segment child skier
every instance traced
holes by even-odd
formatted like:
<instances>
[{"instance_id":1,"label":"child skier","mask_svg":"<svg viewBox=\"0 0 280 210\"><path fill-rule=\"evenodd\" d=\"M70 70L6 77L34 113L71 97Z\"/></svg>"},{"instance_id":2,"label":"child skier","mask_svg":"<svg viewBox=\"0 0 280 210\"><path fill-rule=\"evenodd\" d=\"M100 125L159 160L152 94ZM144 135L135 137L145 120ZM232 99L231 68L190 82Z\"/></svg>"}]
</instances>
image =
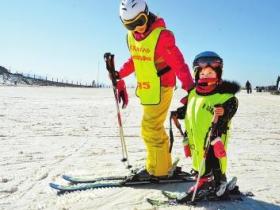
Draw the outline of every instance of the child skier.
<instances>
[{"instance_id":1,"label":"child skier","mask_svg":"<svg viewBox=\"0 0 280 210\"><path fill-rule=\"evenodd\" d=\"M167 176L172 164L171 155L169 152L169 139L164 128L164 124L171 101L176 80L176 75L182 83L182 88L187 91L193 87L193 81L187 65L185 64L183 56L175 44L175 40L171 31L167 30L163 19L156 16L149 11L145 0L122 0L120 7L120 17L123 24L128 30L127 39L128 46L131 56L119 71L115 71L115 77L123 84L123 78L135 72L137 81L137 89L136 93L140 100L143 107L143 115L141 129L142 137L146 146L147 155L146 162L146 170L142 171L138 176L151 176L158 177ZM123 108L128 104L127 94L121 94L126 92L125 85L117 85L117 89L120 94L120 98L124 103Z\"/></svg>"},{"instance_id":2,"label":"child skier","mask_svg":"<svg viewBox=\"0 0 280 210\"><path fill-rule=\"evenodd\" d=\"M238 106L238 101L235 95L241 88L236 82L222 81L223 60L216 52L207 51L199 54L194 58L193 66L195 77L195 87L188 96L186 106L186 112L182 111L182 107L177 110L178 114L185 114L185 116L179 116L178 118L185 117L186 132L187 136L184 140L184 147L185 157L192 157L192 167L200 176L199 182L190 188L181 201L191 198L197 186L197 194L202 189L206 189L210 187L214 188L217 196L222 196L227 188L233 188L236 183L236 178L231 181L230 186L227 182L226 174L227 164L227 145L229 138L229 130L230 122L237 110ZM210 146L208 150L205 147L207 139L210 138ZM205 151L207 153L204 160ZM204 166L200 164L205 163Z\"/></svg>"}]
</instances>

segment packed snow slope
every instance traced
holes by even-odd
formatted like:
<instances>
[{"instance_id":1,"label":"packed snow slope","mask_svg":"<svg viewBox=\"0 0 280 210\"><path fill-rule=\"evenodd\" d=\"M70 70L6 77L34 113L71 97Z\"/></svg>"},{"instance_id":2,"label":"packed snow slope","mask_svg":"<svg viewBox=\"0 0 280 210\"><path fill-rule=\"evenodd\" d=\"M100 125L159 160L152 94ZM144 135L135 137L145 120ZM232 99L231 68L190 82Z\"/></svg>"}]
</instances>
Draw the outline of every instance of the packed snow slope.
<instances>
[{"instance_id":1,"label":"packed snow slope","mask_svg":"<svg viewBox=\"0 0 280 210\"><path fill-rule=\"evenodd\" d=\"M146 198L163 198L160 191L183 192L189 187L191 183L165 185L159 186L155 185L139 187L115 188L93 190L71 193L59 196L49 186L49 182L67 183L60 178L62 174L90 177L128 174L128 172L120 161L121 157L121 151L113 93L111 89L89 89L46 87L0 87L0 210L26 210L39 210L48 209L52 210L125 209L156 209L146 202ZM242 92L237 95L239 99L239 109L233 121L232 130L232 138L230 142L228 155L229 161L228 177L237 176L241 191L252 191L256 197L248 198L241 202L202 203L191 209L239 209L243 210L280 209L280 97L266 93L254 93L250 95ZM138 100L134 95L134 90L130 89L129 94L130 98L128 107L122 113L125 136L129 153L130 163L135 167L143 166L145 158L145 149L140 136L140 124L142 111ZM173 157L180 157L180 164L188 172L191 168L191 163L189 159L184 158L179 131L175 130L175 143L173 151ZM181 91L176 89L171 110L179 106L179 100L185 94ZM158 209L188 209L192 207L180 206L161 207ZM165 126L168 130L168 120Z\"/></svg>"}]
</instances>

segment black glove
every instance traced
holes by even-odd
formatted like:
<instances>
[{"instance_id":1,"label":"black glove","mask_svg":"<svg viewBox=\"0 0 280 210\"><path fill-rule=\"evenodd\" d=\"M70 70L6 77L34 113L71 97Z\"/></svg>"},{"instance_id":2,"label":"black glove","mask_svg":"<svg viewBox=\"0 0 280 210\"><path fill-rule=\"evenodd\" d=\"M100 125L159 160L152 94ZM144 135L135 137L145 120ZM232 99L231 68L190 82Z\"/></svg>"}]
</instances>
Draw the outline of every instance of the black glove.
<instances>
[{"instance_id":1,"label":"black glove","mask_svg":"<svg viewBox=\"0 0 280 210\"><path fill-rule=\"evenodd\" d=\"M184 106L177 108L176 112L177 114L177 118L180 119L185 119L186 109L187 108L185 104Z\"/></svg>"}]
</instances>

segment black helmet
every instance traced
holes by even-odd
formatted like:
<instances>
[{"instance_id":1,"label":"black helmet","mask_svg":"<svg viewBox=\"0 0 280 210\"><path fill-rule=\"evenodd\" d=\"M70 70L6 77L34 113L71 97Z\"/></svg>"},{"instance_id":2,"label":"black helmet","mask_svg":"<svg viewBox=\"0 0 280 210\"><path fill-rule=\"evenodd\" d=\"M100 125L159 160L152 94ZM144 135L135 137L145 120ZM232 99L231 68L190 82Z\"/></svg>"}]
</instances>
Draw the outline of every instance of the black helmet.
<instances>
[{"instance_id":1,"label":"black helmet","mask_svg":"<svg viewBox=\"0 0 280 210\"><path fill-rule=\"evenodd\" d=\"M223 67L223 59L216 53L212 51L206 51L199 53L195 58L193 62L193 68L195 77L195 81L197 81L199 76L198 73L200 69L201 71L202 66L201 65L209 66L213 68L216 72L219 80L220 79L221 79Z\"/></svg>"}]
</instances>

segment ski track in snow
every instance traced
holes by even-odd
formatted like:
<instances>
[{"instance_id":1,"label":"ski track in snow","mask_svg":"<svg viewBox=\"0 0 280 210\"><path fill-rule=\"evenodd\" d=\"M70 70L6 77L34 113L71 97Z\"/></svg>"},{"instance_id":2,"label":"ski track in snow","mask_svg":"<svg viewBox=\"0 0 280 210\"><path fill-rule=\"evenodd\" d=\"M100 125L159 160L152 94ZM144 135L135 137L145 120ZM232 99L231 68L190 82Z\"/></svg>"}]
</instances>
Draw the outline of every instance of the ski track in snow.
<instances>
[{"instance_id":1,"label":"ski track in snow","mask_svg":"<svg viewBox=\"0 0 280 210\"><path fill-rule=\"evenodd\" d=\"M64 174L100 177L98 176L123 175L128 173L121 161L121 148L119 139L114 98L111 89L86 89L43 87L0 87L0 156L0 210L25 209L59 209L63 210L78 209L156 209L146 202L146 198L163 198L160 191L165 190L176 192L183 192L191 185L190 183L120 188L112 188L92 190L71 193L59 196L47 185L51 182L66 183L60 176ZM250 96L242 92L238 94L239 102L239 109L232 123L232 138L229 144L229 163L228 176L237 176L241 191L252 191L256 196L247 198L242 202L236 202L202 203L195 207L178 206L162 207L158 209L225 209L240 210L280 209L280 181L279 177L280 167L279 153L280 149L280 97L271 95L267 93L254 93ZM129 159L131 164L136 167L144 166L145 149L140 137L140 124L142 111L137 98L134 95L132 88L129 92L129 105L122 113L125 137L129 153ZM181 157L180 165L186 170L190 170L191 164L190 160L184 158L179 131L174 129L175 141L173 151L173 158ZM179 107L179 99L186 94L178 89L173 98L172 109ZM165 126L168 130L168 120Z\"/></svg>"}]
</instances>

